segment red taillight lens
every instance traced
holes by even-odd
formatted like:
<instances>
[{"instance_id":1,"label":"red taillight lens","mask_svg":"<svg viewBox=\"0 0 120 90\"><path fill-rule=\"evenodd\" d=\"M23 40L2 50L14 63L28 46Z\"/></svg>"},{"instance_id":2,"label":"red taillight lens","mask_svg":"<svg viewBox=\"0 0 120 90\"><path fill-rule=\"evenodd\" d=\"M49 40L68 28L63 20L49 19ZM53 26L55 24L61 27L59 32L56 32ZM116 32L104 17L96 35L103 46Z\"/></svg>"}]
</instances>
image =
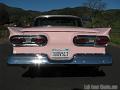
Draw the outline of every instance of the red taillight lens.
<instances>
[{"instance_id":1,"label":"red taillight lens","mask_svg":"<svg viewBox=\"0 0 120 90\"><path fill-rule=\"evenodd\" d=\"M106 36L100 36L96 37L96 45L104 46L105 45L110 41L108 37Z\"/></svg>"},{"instance_id":2,"label":"red taillight lens","mask_svg":"<svg viewBox=\"0 0 120 90\"><path fill-rule=\"evenodd\" d=\"M86 38L74 38L73 42L76 44L84 44L88 42L89 40Z\"/></svg>"},{"instance_id":3,"label":"red taillight lens","mask_svg":"<svg viewBox=\"0 0 120 90\"><path fill-rule=\"evenodd\" d=\"M86 36L78 35L79 36L75 36L73 39L73 43L77 46L90 46L94 45L94 37L92 36Z\"/></svg>"},{"instance_id":4,"label":"red taillight lens","mask_svg":"<svg viewBox=\"0 0 120 90\"><path fill-rule=\"evenodd\" d=\"M106 36L92 36L82 35L78 35L73 38L73 43L77 46L104 46L110 41L108 37Z\"/></svg>"},{"instance_id":5,"label":"red taillight lens","mask_svg":"<svg viewBox=\"0 0 120 90\"><path fill-rule=\"evenodd\" d=\"M45 46L46 45L48 41L46 36L44 35L23 35L25 36L20 35L17 35L10 37L10 41L13 45L14 43L14 46Z\"/></svg>"},{"instance_id":6,"label":"red taillight lens","mask_svg":"<svg viewBox=\"0 0 120 90\"><path fill-rule=\"evenodd\" d=\"M43 36L39 36L39 37L32 38L31 41L32 42L34 42L35 43L43 46L47 44L47 37Z\"/></svg>"},{"instance_id":7,"label":"red taillight lens","mask_svg":"<svg viewBox=\"0 0 120 90\"><path fill-rule=\"evenodd\" d=\"M86 38L81 38L77 41L82 44L89 42L87 41L90 41Z\"/></svg>"},{"instance_id":8,"label":"red taillight lens","mask_svg":"<svg viewBox=\"0 0 120 90\"><path fill-rule=\"evenodd\" d=\"M21 44L26 41L25 38L12 37L10 40L11 43L16 44Z\"/></svg>"}]
</instances>

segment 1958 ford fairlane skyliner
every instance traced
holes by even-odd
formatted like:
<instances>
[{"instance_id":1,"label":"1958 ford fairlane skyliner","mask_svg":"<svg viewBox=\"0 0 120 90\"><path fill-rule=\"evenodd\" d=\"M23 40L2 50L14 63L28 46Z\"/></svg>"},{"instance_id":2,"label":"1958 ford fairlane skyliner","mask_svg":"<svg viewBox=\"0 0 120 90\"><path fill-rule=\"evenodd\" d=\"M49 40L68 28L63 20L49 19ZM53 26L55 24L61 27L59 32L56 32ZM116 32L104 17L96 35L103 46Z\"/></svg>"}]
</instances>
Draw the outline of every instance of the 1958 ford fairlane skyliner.
<instances>
[{"instance_id":1,"label":"1958 ford fairlane skyliner","mask_svg":"<svg viewBox=\"0 0 120 90\"><path fill-rule=\"evenodd\" d=\"M106 65L110 65L112 64L112 60L111 56L106 53L106 47L110 41L109 33L111 29L112 28L83 28L82 25L82 21L80 17L69 15L45 15L37 17L36 16L33 27L26 28L18 27L8 27L10 33L9 40L13 47L13 54L9 56L7 63L10 65L26 65L53 64L70 64L89 65L99 65L97 66Z\"/></svg>"}]
</instances>

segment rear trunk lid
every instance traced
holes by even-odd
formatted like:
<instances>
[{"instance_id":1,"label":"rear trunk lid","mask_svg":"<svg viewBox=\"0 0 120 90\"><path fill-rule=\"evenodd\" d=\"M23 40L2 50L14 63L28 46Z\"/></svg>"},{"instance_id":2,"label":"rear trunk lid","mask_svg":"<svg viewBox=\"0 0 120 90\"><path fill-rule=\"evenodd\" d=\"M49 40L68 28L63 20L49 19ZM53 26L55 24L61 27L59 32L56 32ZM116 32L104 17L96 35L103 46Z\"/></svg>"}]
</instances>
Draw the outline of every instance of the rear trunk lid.
<instances>
[{"instance_id":1,"label":"rear trunk lid","mask_svg":"<svg viewBox=\"0 0 120 90\"><path fill-rule=\"evenodd\" d=\"M95 29L90 28L86 28L72 27L37 27L25 28L13 27L9 27L10 33L10 37L16 35L44 35L48 38L48 42L46 46L42 47L14 47L15 54L16 53L43 53L47 54L49 58L53 59L53 53L60 51L58 52L62 53L66 53L64 52L68 53L68 56L70 60L74 55L75 54L79 53L86 54L86 53L89 54L93 54L100 53L104 54L105 52L105 47L88 47L82 46L78 47L74 45L73 40L73 38L77 35L86 35L91 36L89 35L107 36L109 31L110 31L110 28L93 28ZM58 59L60 58L58 57L57 57Z\"/></svg>"},{"instance_id":2,"label":"rear trunk lid","mask_svg":"<svg viewBox=\"0 0 120 90\"><path fill-rule=\"evenodd\" d=\"M32 33L39 32L77 32L81 34L92 35L90 34L97 35L108 35L111 28L87 28L73 27L53 27L49 26L51 27L47 26L49 27L35 27L27 28L13 27L8 27L8 28L11 33L12 34L16 33L14 34L21 34L19 33L23 34L22 33L24 34L28 32Z\"/></svg>"}]
</instances>

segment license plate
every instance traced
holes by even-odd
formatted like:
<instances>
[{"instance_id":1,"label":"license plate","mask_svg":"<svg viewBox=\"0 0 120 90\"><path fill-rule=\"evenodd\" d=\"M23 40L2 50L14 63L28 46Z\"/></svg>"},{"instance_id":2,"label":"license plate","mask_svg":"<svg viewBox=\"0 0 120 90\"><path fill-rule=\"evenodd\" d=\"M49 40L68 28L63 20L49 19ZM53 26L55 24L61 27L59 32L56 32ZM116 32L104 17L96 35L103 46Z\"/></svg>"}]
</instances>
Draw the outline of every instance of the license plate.
<instances>
[{"instance_id":1,"label":"license plate","mask_svg":"<svg viewBox=\"0 0 120 90\"><path fill-rule=\"evenodd\" d=\"M70 58L69 57L69 49L52 49L52 58L54 59L58 59L62 60Z\"/></svg>"}]
</instances>

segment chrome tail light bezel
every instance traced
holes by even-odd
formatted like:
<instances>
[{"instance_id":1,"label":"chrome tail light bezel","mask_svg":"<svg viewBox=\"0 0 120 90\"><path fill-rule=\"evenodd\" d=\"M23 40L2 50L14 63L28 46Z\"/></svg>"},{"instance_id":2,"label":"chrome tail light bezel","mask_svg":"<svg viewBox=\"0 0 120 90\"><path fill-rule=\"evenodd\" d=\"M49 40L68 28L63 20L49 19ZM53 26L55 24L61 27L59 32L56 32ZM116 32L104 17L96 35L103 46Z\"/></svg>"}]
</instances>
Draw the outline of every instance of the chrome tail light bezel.
<instances>
[{"instance_id":1,"label":"chrome tail light bezel","mask_svg":"<svg viewBox=\"0 0 120 90\"><path fill-rule=\"evenodd\" d=\"M12 46L17 46L15 47L20 46L22 46L20 47L25 46L46 46L48 42L48 40L47 36L43 35L15 35L10 37L10 42L14 45ZM38 43L32 40L36 38L38 39L39 38L44 38L45 41L42 43ZM22 39L20 38L24 39L24 41L20 43L14 43L13 40L15 38Z\"/></svg>"},{"instance_id":2,"label":"chrome tail light bezel","mask_svg":"<svg viewBox=\"0 0 120 90\"><path fill-rule=\"evenodd\" d=\"M73 40L73 44L76 46L97 46L95 47L100 46L100 47L103 46L108 46L106 45L110 42L110 38L107 36L102 36L88 35L77 35L75 36L74 36ZM104 42L102 43L103 42L99 43L100 40L104 40ZM83 39L82 43L79 41ZM105 40L106 40L106 41L105 42Z\"/></svg>"}]
</instances>

